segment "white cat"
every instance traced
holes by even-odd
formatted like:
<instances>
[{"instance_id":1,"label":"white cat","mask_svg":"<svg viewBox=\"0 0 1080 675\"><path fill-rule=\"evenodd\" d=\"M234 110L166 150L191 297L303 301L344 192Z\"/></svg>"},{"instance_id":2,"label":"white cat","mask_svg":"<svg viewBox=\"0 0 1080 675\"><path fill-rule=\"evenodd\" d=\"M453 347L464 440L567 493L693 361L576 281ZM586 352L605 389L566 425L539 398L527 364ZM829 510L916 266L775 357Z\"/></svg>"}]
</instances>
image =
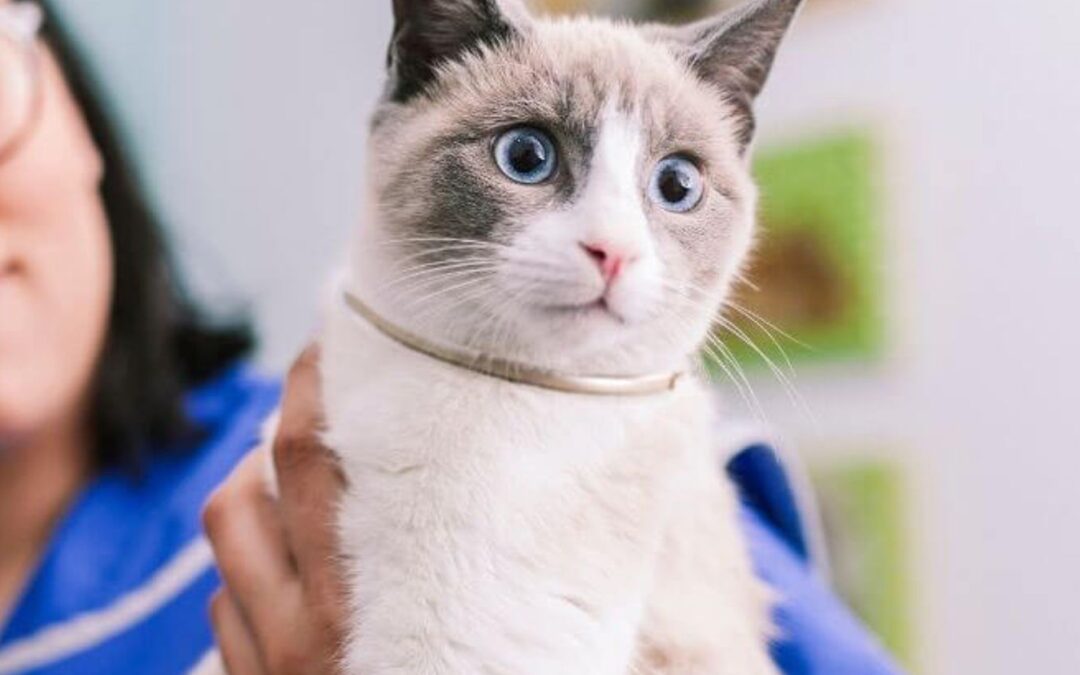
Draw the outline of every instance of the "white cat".
<instances>
[{"instance_id":1,"label":"white cat","mask_svg":"<svg viewBox=\"0 0 1080 675\"><path fill-rule=\"evenodd\" d=\"M390 83L372 124L369 213L354 242L349 268L332 292L321 348L329 444L339 456L350 486L340 509L341 550L349 564L353 625L342 670L359 675L770 674L770 593L755 577L736 520L736 497L712 448L713 407L691 364L751 246L757 195L747 167L753 105L800 0L758 0L713 20L682 28L632 25L592 19L548 20L530 17L520 6L488 0L396 0Z\"/></svg>"}]
</instances>

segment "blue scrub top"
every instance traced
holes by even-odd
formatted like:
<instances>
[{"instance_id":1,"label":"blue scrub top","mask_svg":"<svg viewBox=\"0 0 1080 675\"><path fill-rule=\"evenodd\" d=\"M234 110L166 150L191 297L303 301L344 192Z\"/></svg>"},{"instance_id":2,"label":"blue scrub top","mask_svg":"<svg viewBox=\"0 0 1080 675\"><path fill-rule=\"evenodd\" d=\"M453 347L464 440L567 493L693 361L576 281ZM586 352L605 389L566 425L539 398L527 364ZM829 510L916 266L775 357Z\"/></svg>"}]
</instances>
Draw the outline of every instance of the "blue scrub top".
<instances>
[{"instance_id":1,"label":"blue scrub top","mask_svg":"<svg viewBox=\"0 0 1080 675\"><path fill-rule=\"evenodd\" d=\"M0 632L0 675L15 673L99 675L174 675L187 672L213 643L206 607L219 582L208 545L200 532L200 511L207 497L258 439L261 423L279 402L280 385L237 367L190 394L187 403L191 415L207 431L199 447L157 457L139 482L120 471L106 472L85 490L57 529L39 567ZM803 528L785 474L768 446L757 446L740 453L727 469L743 493L742 519L758 571L783 597L775 616L782 635L772 648L776 661L786 675L885 675L899 672L874 639L811 571Z\"/></svg>"}]
</instances>

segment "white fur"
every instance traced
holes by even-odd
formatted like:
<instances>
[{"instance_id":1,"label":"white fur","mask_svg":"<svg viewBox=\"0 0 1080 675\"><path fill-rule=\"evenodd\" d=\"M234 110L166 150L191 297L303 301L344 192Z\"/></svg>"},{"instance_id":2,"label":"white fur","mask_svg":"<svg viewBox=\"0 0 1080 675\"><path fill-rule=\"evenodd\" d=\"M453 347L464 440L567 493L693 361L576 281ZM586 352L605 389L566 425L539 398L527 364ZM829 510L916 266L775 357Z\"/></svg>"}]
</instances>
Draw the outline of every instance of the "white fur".
<instances>
[{"instance_id":1,"label":"white fur","mask_svg":"<svg viewBox=\"0 0 1080 675\"><path fill-rule=\"evenodd\" d=\"M698 384L688 381L672 395L624 400L575 396L512 385L435 362L403 348L357 320L339 305L330 314L323 346L328 443L338 450L351 486L341 506L340 526L344 553L353 562L350 581L355 621L344 670L358 674L620 674L629 672L645 615L659 649L700 655L705 665L675 672L751 674L772 672L765 650L765 596L754 581L734 519L734 502L710 447L708 403Z\"/></svg>"},{"instance_id":2,"label":"white fur","mask_svg":"<svg viewBox=\"0 0 1080 675\"><path fill-rule=\"evenodd\" d=\"M775 672L767 653L769 595L755 579L736 522L735 500L710 443L711 413L705 390L693 379L666 395L618 398L571 395L508 383L444 364L398 345L349 312L339 298L345 287L363 298L374 297L371 269L386 270L384 233L376 226L361 231L354 271L332 292L323 341L322 364L329 445L339 454L349 485L340 508L341 545L348 564L353 619L343 670L360 675L450 675L653 674L767 675ZM582 299L603 292L603 282L577 244L599 238L633 253L637 260L611 290L610 305L631 323L660 300L661 270L641 203L637 172L641 138L632 119L611 114L604 128L586 191L573 210L530 225L515 248L573 257ZM408 322L401 307L383 307L391 321ZM596 317L596 332L617 330Z\"/></svg>"}]
</instances>

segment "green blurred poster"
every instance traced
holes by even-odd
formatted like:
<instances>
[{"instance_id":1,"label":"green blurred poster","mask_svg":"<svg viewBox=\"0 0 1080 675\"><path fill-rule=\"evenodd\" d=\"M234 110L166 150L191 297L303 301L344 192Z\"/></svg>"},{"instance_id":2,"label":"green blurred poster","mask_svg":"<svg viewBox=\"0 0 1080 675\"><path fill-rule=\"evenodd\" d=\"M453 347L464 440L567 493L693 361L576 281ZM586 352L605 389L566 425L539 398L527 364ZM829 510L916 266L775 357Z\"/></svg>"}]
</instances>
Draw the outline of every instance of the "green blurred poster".
<instances>
[{"instance_id":1,"label":"green blurred poster","mask_svg":"<svg viewBox=\"0 0 1080 675\"><path fill-rule=\"evenodd\" d=\"M821 507L832 568L832 580L836 588L853 609L882 640L890 652L910 665L912 658L912 646L910 592L911 588L907 558L904 482L901 470L893 463L871 460L851 460L819 465L814 472L814 481Z\"/></svg>"},{"instance_id":2,"label":"green blurred poster","mask_svg":"<svg viewBox=\"0 0 1080 675\"><path fill-rule=\"evenodd\" d=\"M718 326L716 333L741 365L751 366L764 362L759 349L775 359L781 349L793 360L839 360L875 358L881 350L883 333L883 299L878 274L880 255L875 147L869 134L859 131L836 131L797 142L761 149L754 170L761 187L760 237L745 282L739 285L724 316L733 326Z\"/></svg>"}]
</instances>

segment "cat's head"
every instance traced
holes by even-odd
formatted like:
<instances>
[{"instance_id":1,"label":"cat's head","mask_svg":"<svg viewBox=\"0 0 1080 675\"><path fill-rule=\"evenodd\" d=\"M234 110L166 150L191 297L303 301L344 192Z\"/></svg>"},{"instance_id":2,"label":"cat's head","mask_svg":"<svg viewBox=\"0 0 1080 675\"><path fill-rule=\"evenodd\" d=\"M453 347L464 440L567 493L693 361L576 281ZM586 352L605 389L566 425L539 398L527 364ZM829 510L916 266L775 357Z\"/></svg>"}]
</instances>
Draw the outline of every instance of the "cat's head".
<instances>
[{"instance_id":1,"label":"cat's head","mask_svg":"<svg viewBox=\"0 0 1080 675\"><path fill-rule=\"evenodd\" d=\"M394 0L396 27L389 60L390 80L373 122L370 160L371 216L361 235L355 267L367 297L387 318L434 339L548 367L597 374L631 374L679 365L701 342L749 250L753 236L756 196L747 156L754 127L752 106L801 0L758 0L717 18L686 27L639 26L596 19L539 19L510 0Z\"/></svg>"}]
</instances>

